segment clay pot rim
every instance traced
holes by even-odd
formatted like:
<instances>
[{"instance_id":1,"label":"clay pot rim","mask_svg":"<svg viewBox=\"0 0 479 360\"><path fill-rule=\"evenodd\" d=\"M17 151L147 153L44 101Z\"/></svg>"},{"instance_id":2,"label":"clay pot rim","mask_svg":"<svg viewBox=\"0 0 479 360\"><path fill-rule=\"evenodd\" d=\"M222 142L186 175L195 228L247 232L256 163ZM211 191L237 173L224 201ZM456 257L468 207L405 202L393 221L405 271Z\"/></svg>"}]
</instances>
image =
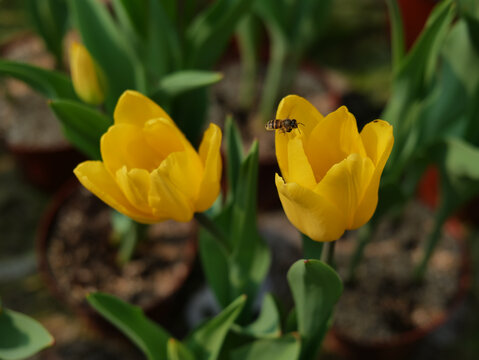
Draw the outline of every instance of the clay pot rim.
<instances>
[{"instance_id":1,"label":"clay pot rim","mask_svg":"<svg viewBox=\"0 0 479 360\"><path fill-rule=\"evenodd\" d=\"M458 281L458 288L449 306L439 315L433 319L430 323L425 326L419 327L393 336L387 340L379 340L368 342L362 342L352 338L339 331L337 327L333 325L329 331L333 336L341 342L357 350L362 349L369 352L402 347L411 346L436 330L446 323L458 309L464 301L468 292L472 285L472 281L471 262L466 242L466 236L458 236L458 234L450 234L453 232L448 230L446 225L444 230L452 236L458 244L460 249L461 260Z\"/></svg>"},{"instance_id":2,"label":"clay pot rim","mask_svg":"<svg viewBox=\"0 0 479 360\"><path fill-rule=\"evenodd\" d=\"M80 151L67 142L57 143L59 144L43 145L29 145L21 143L11 143L6 139L5 144L7 149L10 153L22 155L27 155L48 154L64 152L75 151L79 152Z\"/></svg>"},{"instance_id":3,"label":"clay pot rim","mask_svg":"<svg viewBox=\"0 0 479 360\"><path fill-rule=\"evenodd\" d=\"M57 281L55 276L51 270L47 257L50 235L53 228L56 222L57 214L65 203L75 192L79 190L81 185L76 178L72 178L63 185L53 196L43 213L36 231L35 244L35 249L37 260L37 267L41 277L49 290L60 302L65 304L78 313L88 318L100 316L96 311L85 303L78 304L70 300L68 296L57 286ZM153 312L172 299L191 274L195 261L198 245L198 225L194 223L187 241L185 252L188 262L185 262L187 266L187 270L177 281L168 295L160 299L157 298L146 305L141 306L142 310L147 313Z\"/></svg>"}]
</instances>

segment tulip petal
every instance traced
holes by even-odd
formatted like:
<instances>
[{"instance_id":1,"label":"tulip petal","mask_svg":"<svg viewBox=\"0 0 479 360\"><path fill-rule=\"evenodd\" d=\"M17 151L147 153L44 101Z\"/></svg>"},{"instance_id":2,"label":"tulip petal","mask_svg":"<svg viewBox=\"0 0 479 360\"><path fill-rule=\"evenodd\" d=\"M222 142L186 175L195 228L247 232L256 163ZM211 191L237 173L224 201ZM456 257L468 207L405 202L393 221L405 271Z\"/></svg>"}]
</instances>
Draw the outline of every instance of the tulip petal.
<instances>
[{"instance_id":1,"label":"tulip petal","mask_svg":"<svg viewBox=\"0 0 479 360\"><path fill-rule=\"evenodd\" d=\"M118 185L110 174L106 169L102 162L98 161L85 161L77 166L74 170L76 176L82 185L111 207L137 221L143 223L153 223L157 221L157 218L147 213L140 211L131 205L123 193Z\"/></svg>"},{"instance_id":2,"label":"tulip petal","mask_svg":"<svg viewBox=\"0 0 479 360\"><path fill-rule=\"evenodd\" d=\"M159 155L162 160L166 158L170 153L183 151L187 148L194 152L194 150L189 142L181 131L173 124L166 119L162 118L152 119L147 121L143 129L143 135L148 145Z\"/></svg>"},{"instance_id":3,"label":"tulip petal","mask_svg":"<svg viewBox=\"0 0 479 360\"><path fill-rule=\"evenodd\" d=\"M289 172L288 167L288 141L293 138L298 137L307 139L312 131L319 122L323 120L323 116L319 112L312 104L302 97L295 95L290 95L283 98L280 103L275 117L282 120L287 119L294 119L301 123L299 126L299 130L295 130L289 133L284 133L280 131L276 131L275 138L275 143L277 160L283 176L287 176Z\"/></svg>"},{"instance_id":4,"label":"tulip petal","mask_svg":"<svg viewBox=\"0 0 479 360\"><path fill-rule=\"evenodd\" d=\"M375 120L365 125L360 134L365 149L368 156L376 166L381 168L381 172L389 156L394 142L392 126L388 122L381 120Z\"/></svg>"},{"instance_id":5,"label":"tulip petal","mask_svg":"<svg viewBox=\"0 0 479 360\"><path fill-rule=\"evenodd\" d=\"M173 122L167 113L158 105L147 97L137 91L127 90L120 97L114 111L114 120L115 124L128 124L135 125L142 128L146 121L157 118L163 118L172 123Z\"/></svg>"},{"instance_id":6,"label":"tulip petal","mask_svg":"<svg viewBox=\"0 0 479 360\"><path fill-rule=\"evenodd\" d=\"M222 171L222 166L220 150L222 136L220 128L214 124L210 124L208 129L205 131L199 150L199 155L204 167L203 178L200 185L198 197L195 206L196 211L202 212L208 209L216 199L220 190L220 183Z\"/></svg>"},{"instance_id":7,"label":"tulip petal","mask_svg":"<svg viewBox=\"0 0 479 360\"><path fill-rule=\"evenodd\" d=\"M358 207L363 200L367 189L371 182L375 169L373 162L367 157L362 157L357 154L351 154L345 159L332 167L317 186L314 191L318 194L326 198L343 212L347 229L353 229L354 222Z\"/></svg>"},{"instance_id":8,"label":"tulip petal","mask_svg":"<svg viewBox=\"0 0 479 360\"><path fill-rule=\"evenodd\" d=\"M163 219L172 219L181 222L187 222L191 220L193 216L193 209L191 203L171 182L166 174L159 168L150 174L151 184L149 196L149 203L153 210L155 215Z\"/></svg>"},{"instance_id":9,"label":"tulip petal","mask_svg":"<svg viewBox=\"0 0 479 360\"><path fill-rule=\"evenodd\" d=\"M116 172L116 181L125 196L132 205L139 210L144 212L151 213L151 208L148 202L148 195L150 187L150 176L149 172L143 169L135 169L127 170L126 166L124 166Z\"/></svg>"},{"instance_id":10,"label":"tulip petal","mask_svg":"<svg viewBox=\"0 0 479 360\"><path fill-rule=\"evenodd\" d=\"M391 152L394 142L392 126L386 122L381 120L377 120L366 125L362 130L361 135L368 155L372 160L376 166L373 176L361 202L358 207L353 221L352 228L358 228L367 222L373 214L376 208L378 200L378 191L380 182L380 178L388 158Z\"/></svg>"},{"instance_id":11,"label":"tulip petal","mask_svg":"<svg viewBox=\"0 0 479 360\"><path fill-rule=\"evenodd\" d=\"M135 168L145 169L150 172L158 167L164 158L156 152L147 144L143 135L142 129L136 126L128 124L120 124L111 126L101 139L101 155L106 167L111 172L112 176L116 176L116 172L124 166L129 170Z\"/></svg>"},{"instance_id":12,"label":"tulip petal","mask_svg":"<svg viewBox=\"0 0 479 360\"><path fill-rule=\"evenodd\" d=\"M203 166L197 152L183 151L179 152L171 153L162 163L158 169L162 176L168 178L171 183L181 193L192 203L195 202L199 191L201 180L203 177Z\"/></svg>"},{"instance_id":13,"label":"tulip petal","mask_svg":"<svg viewBox=\"0 0 479 360\"><path fill-rule=\"evenodd\" d=\"M312 239L318 241L333 241L339 239L346 229L345 219L336 206L327 198L295 183L284 183L284 180L276 173L276 184L281 202L284 210L290 222L303 233L307 235Z\"/></svg>"},{"instance_id":14,"label":"tulip petal","mask_svg":"<svg viewBox=\"0 0 479 360\"><path fill-rule=\"evenodd\" d=\"M309 159L317 181L319 182L333 165L338 163L345 159L350 154L357 153L362 157L366 157L366 153L360 136L358 132L356 120L344 105L337 110L329 114L313 129L305 146L306 153Z\"/></svg>"},{"instance_id":15,"label":"tulip petal","mask_svg":"<svg viewBox=\"0 0 479 360\"><path fill-rule=\"evenodd\" d=\"M292 138L288 143L288 173L283 175L284 179L288 182L293 182L307 188L312 189L316 186L317 182L315 181L315 177L308 159L305 154L302 140L298 138Z\"/></svg>"}]
</instances>

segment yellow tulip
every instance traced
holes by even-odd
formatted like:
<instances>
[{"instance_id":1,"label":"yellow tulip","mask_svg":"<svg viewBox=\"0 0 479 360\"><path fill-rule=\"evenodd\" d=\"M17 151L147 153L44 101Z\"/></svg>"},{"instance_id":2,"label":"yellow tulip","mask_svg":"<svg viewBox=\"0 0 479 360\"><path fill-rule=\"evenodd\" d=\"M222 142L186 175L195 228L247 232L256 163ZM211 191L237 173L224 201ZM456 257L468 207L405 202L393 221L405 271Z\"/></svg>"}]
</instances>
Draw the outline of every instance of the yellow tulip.
<instances>
[{"instance_id":1,"label":"yellow tulip","mask_svg":"<svg viewBox=\"0 0 479 360\"><path fill-rule=\"evenodd\" d=\"M101 71L88 51L84 46L76 42L73 42L70 48L70 64L72 81L74 89L79 98L88 104L97 105L103 103L105 95L104 94L105 92L103 84Z\"/></svg>"},{"instance_id":2,"label":"yellow tulip","mask_svg":"<svg viewBox=\"0 0 479 360\"><path fill-rule=\"evenodd\" d=\"M297 128L288 133L277 130L275 135L276 153L282 176L276 175L276 185L283 208L290 222L304 234L317 241L333 241L339 239L346 229L356 229L365 224L372 216L377 206L380 177L392 149L394 139L391 125L381 120L376 120L367 124L359 134L355 118L344 106L324 117L319 113L315 107L302 97L291 95L282 100L277 111L276 119L295 119L300 123Z\"/></svg>"},{"instance_id":3,"label":"yellow tulip","mask_svg":"<svg viewBox=\"0 0 479 360\"><path fill-rule=\"evenodd\" d=\"M114 111L114 124L101 138L101 153L103 161L87 161L78 165L74 171L75 175L85 187L114 209L141 223L154 223L169 219L184 222L190 221L194 213L207 210L216 199L220 189L221 168L220 147L222 134L219 128L212 123L206 131L197 153L192 146L165 111L150 99L135 91L125 91L119 100Z\"/></svg>"}]
</instances>

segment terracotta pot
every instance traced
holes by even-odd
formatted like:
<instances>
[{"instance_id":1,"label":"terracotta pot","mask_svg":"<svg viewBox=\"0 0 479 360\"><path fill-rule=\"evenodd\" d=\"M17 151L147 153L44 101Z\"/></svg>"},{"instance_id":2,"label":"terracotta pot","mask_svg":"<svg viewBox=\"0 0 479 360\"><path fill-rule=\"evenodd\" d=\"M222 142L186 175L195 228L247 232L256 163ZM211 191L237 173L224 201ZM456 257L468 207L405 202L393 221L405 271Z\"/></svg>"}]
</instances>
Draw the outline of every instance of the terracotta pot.
<instances>
[{"instance_id":1,"label":"terracotta pot","mask_svg":"<svg viewBox=\"0 0 479 360\"><path fill-rule=\"evenodd\" d=\"M69 145L61 145L54 147L35 148L26 146L16 145L7 145L8 151L12 154L17 166L20 170L27 181L34 186L44 191L53 192L59 189L64 183L73 178L73 169L81 162L85 160L85 157Z\"/></svg>"},{"instance_id":2,"label":"terracotta pot","mask_svg":"<svg viewBox=\"0 0 479 360\"><path fill-rule=\"evenodd\" d=\"M57 220L65 205L81 188L78 182L74 179L66 184L55 194L45 212L37 229L36 244L37 260L40 273L50 292L59 300L94 327L108 334L117 334L116 330L99 315L84 301L80 304L72 298L70 293L66 292L59 284L57 276L52 269L48 254L50 250L51 238L57 224ZM195 259L197 251L197 227L194 222L190 228L181 253L181 267L187 271L174 271L174 265L165 265L169 272L168 279L173 279L173 284L168 287L168 293L163 294L161 298L150 299L147 304L142 304L142 309L147 315L161 323L174 334L181 334L185 331L179 324L175 324L181 307L186 301L185 291L194 286L190 283L198 281L190 275L195 264ZM101 291L105 290L88 287L89 291L96 290ZM107 240L100 238L99 242ZM107 207L102 202L101 205ZM185 285L189 288L185 290ZM90 229L90 237L92 232Z\"/></svg>"},{"instance_id":3,"label":"terracotta pot","mask_svg":"<svg viewBox=\"0 0 479 360\"><path fill-rule=\"evenodd\" d=\"M461 260L457 291L450 305L444 312L437 316L426 326L413 329L392 337L389 341L374 341L366 343L353 339L334 326L330 330L325 341L325 348L329 351L338 354L344 359L365 359L372 360L377 359L400 360L409 358L428 338L443 327L453 317L464 302L467 294L471 287L471 282L472 278L471 273L470 260L466 247L464 236L458 238L457 223L452 222L446 225L446 231L452 230L452 234L460 246L461 252Z\"/></svg>"}]
</instances>

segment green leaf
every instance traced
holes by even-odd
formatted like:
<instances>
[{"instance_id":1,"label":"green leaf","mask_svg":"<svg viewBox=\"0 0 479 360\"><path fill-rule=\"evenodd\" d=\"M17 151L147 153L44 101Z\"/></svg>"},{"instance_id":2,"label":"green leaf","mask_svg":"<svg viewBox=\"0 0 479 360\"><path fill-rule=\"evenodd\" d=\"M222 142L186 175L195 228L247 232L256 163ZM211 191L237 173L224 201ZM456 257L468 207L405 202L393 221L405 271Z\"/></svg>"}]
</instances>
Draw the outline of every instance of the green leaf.
<instances>
[{"instance_id":1,"label":"green leaf","mask_svg":"<svg viewBox=\"0 0 479 360\"><path fill-rule=\"evenodd\" d=\"M83 41L86 47L105 74L108 81L108 103L111 108L114 105L121 94L128 89L135 89L145 93L146 82L144 70L131 44L125 40L116 24L103 3L96 0L69 0L70 8Z\"/></svg>"},{"instance_id":2,"label":"green leaf","mask_svg":"<svg viewBox=\"0 0 479 360\"><path fill-rule=\"evenodd\" d=\"M210 71L182 70L184 71L178 71L163 77L156 92L172 98L186 92L211 85L220 81L224 77L221 73Z\"/></svg>"},{"instance_id":3,"label":"green leaf","mask_svg":"<svg viewBox=\"0 0 479 360\"><path fill-rule=\"evenodd\" d=\"M316 357L323 338L328 328L328 321L332 314L334 307L341 295L343 288L341 280L336 272L330 267L321 261L315 260L298 260L290 269L287 276L294 300L297 314L298 328L302 341L302 359L311 359Z\"/></svg>"},{"instance_id":4,"label":"green leaf","mask_svg":"<svg viewBox=\"0 0 479 360\"><path fill-rule=\"evenodd\" d=\"M469 32L475 47L479 52L479 3L475 0L458 0L459 8L460 12L462 16L467 22Z\"/></svg>"},{"instance_id":5,"label":"green leaf","mask_svg":"<svg viewBox=\"0 0 479 360\"><path fill-rule=\"evenodd\" d=\"M23 314L3 308L0 308L0 358L4 360L14 360L27 358L45 348L53 345L54 339L42 325L35 320Z\"/></svg>"},{"instance_id":6,"label":"green leaf","mask_svg":"<svg viewBox=\"0 0 479 360\"><path fill-rule=\"evenodd\" d=\"M146 52L146 61L149 74L154 76L155 84L162 76L180 68L183 62L180 44L179 35L172 21L168 16L165 7L164 1L160 0L149 0L149 9L148 28Z\"/></svg>"},{"instance_id":7,"label":"green leaf","mask_svg":"<svg viewBox=\"0 0 479 360\"><path fill-rule=\"evenodd\" d=\"M276 339L263 339L252 342L237 349L231 353L231 360L293 360L298 359L300 352L300 338L295 334L288 334L284 336Z\"/></svg>"},{"instance_id":8,"label":"green leaf","mask_svg":"<svg viewBox=\"0 0 479 360\"><path fill-rule=\"evenodd\" d=\"M267 274L271 260L270 250L263 240L259 235L257 227L257 188L258 166L258 144L256 140L252 146L250 152L244 161L241 167L233 207L233 221L230 228L233 248L233 251L230 262L230 280L233 291L233 296L243 293L248 295L249 305L255 300L257 290L262 283ZM250 305L245 308L250 311Z\"/></svg>"},{"instance_id":9,"label":"green leaf","mask_svg":"<svg viewBox=\"0 0 479 360\"><path fill-rule=\"evenodd\" d=\"M228 194L229 201L230 199L231 201L237 188L237 184L241 166L244 158L243 149L243 145L240 132L238 128L234 122L232 117L228 116L225 122L225 134L227 154Z\"/></svg>"},{"instance_id":10,"label":"green leaf","mask_svg":"<svg viewBox=\"0 0 479 360\"><path fill-rule=\"evenodd\" d=\"M70 80L68 77L59 72L45 69L24 63L9 61L0 59L0 74L10 76L22 81L49 99L63 98L75 100L77 98Z\"/></svg>"},{"instance_id":11,"label":"green leaf","mask_svg":"<svg viewBox=\"0 0 479 360\"><path fill-rule=\"evenodd\" d=\"M134 32L138 37L143 39L146 38L147 28L148 22L146 21L148 14L148 0L113 0L114 9L120 23L126 28L128 32Z\"/></svg>"},{"instance_id":12,"label":"green leaf","mask_svg":"<svg viewBox=\"0 0 479 360\"><path fill-rule=\"evenodd\" d=\"M281 333L280 316L275 302L272 295L268 293L264 296L261 312L258 318L254 322L243 327L235 325L233 329L236 332L244 335L248 335L257 338L277 338Z\"/></svg>"},{"instance_id":13,"label":"green leaf","mask_svg":"<svg viewBox=\"0 0 479 360\"><path fill-rule=\"evenodd\" d=\"M207 360L215 360L219 353L225 338L230 328L240 313L246 301L246 296L242 295L234 301L218 315L201 326L190 335L186 341L186 345L194 354L196 358Z\"/></svg>"},{"instance_id":14,"label":"green leaf","mask_svg":"<svg viewBox=\"0 0 479 360\"><path fill-rule=\"evenodd\" d=\"M91 306L116 327L135 344L137 345L149 360L165 360L167 357L167 346L168 340L171 336L162 328L147 318L139 307L133 306L111 295L97 292L88 295L87 299Z\"/></svg>"},{"instance_id":15,"label":"green leaf","mask_svg":"<svg viewBox=\"0 0 479 360\"><path fill-rule=\"evenodd\" d=\"M167 350L168 354L168 360L195 360L194 356L187 347L177 340L173 338L170 338L168 342Z\"/></svg>"},{"instance_id":16,"label":"green leaf","mask_svg":"<svg viewBox=\"0 0 479 360\"><path fill-rule=\"evenodd\" d=\"M55 114L62 124L65 134L71 143L91 159L101 159L100 150L100 138L105 133L112 122L110 118L96 110L88 106L78 102L67 100L52 100L49 104Z\"/></svg>"},{"instance_id":17,"label":"green leaf","mask_svg":"<svg viewBox=\"0 0 479 360\"><path fill-rule=\"evenodd\" d=\"M227 45L238 23L244 14L248 12L254 0L217 0L205 11L196 17L195 21L188 27L185 37L186 37L187 48L189 52L186 64L187 68L209 69L215 64Z\"/></svg>"},{"instance_id":18,"label":"green leaf","mask_svg":"<svg viewBox=\"0 0 479 360\"><path fill-rule=\"evenodd\" d=\"M205 274L206 279L214 294L216 299L222 308L225 308L229 303L231 298L230 294L228 254L224 250L212 236L210 233L203 229L200 229L199 236L199 248L202 267Z\"/></svg>"},{"instance_id":19,"label":"green leaf","mask_svg":"<svg viewBox=\"0 0 479 360\"><path fill-rule=\"evenodd\" d=\"M405 51L404 32L401 14L397 1L398 0L387 0L386 2L388 6L389 17L391 24L391 33L392 55L393 70L396 71L398 67L401 63L403 59Z\"/></svg>"},{"instance_id":20,"label":"green leaf","mask_svg":"<svg viewBox=\"0 0 479 360\"><path fill-rule=\"evenodd\" d=\"M445 163L448 171L458 177L467 177L473 179L479 180L479 148L460 139L452 138L447 141L448 150Z\"/></svg>"},{"instance_id":21,"label":"green leaf","mask_svg":"<svg viewBox=\"0 0 479 360\"><path fill-rule=\"evenodd\" d=\"M450 0L445 0L436 6L429 18L423 31L412 49L404 58L401 64L397 67L393 87L393 95L384 113L383 118L391 123L395 128L395 132L398 131L402 121L412 101L422 97L435 71L440 48L445 38L450 24L454 17L454 7Z\"/></svg>"},{"instance_id":22,"label":"green leaf","mask_svg":"<svg viewBox=\"0 0 479 360\"><path fill-rule=\"evenodd\" d=\"M55 56L58 66L61 66L63 61L63 38L67 30L68 14L66 0L44 0L40 1L36 0L27 0L25 3L29 17L36 31L42 38L50 52Z\"/></svg>"}]
</instances>

